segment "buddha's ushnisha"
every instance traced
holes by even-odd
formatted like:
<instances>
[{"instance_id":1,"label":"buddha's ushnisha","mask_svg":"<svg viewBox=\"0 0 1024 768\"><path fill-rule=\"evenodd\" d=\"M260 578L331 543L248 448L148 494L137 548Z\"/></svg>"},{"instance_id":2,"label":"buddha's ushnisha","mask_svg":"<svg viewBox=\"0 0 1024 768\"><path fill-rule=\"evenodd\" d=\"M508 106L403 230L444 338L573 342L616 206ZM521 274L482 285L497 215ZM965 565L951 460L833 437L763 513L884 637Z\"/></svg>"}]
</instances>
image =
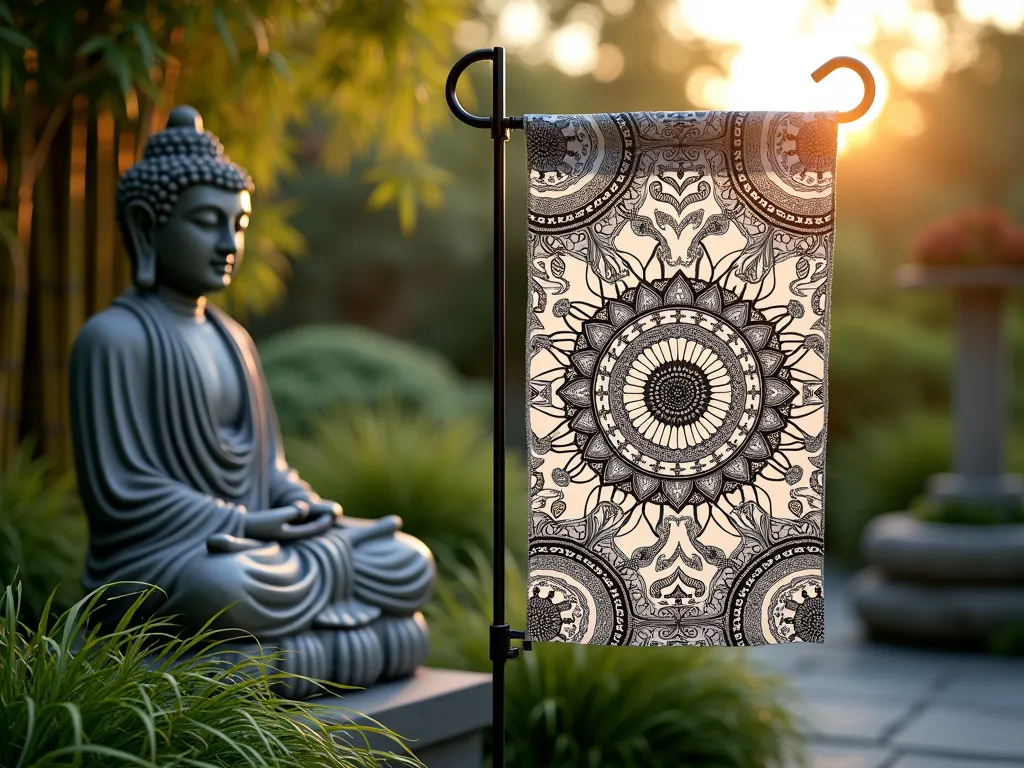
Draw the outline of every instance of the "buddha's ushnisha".
<instances>
[{"instance_id":1,"label":"buddha's ushnisha","mask_svg":"<svg viewBox=\"0 0 1024 768\"><path fill-rule=\"evenodd\" d=\"M357 686L409 674L426 658L427 630L420 613L436 577L432 555L422 543L401 532L397 516L369 522L344 516L338 503L323 500L287 466L274 412L253 341L239 324L206 301L206 295L229 285L242 260L253 186L246 172L228 160L217 138L205 131L197 111L181 106L172 112L166 129L150 138L143 159L125 173L117 189L118 219L132 264L134 285L85 325L74 344L71 363L72 424L80 493L90 521L90 538L84 585L90 589L113 582L146 582L160 587L166 597L153 602L150 611L175 615L186 630L196 630L223 609L216 625L244 629L264 643L295 651L285 655L286 667L309 676Z\"/></svg>"}]
</instances>

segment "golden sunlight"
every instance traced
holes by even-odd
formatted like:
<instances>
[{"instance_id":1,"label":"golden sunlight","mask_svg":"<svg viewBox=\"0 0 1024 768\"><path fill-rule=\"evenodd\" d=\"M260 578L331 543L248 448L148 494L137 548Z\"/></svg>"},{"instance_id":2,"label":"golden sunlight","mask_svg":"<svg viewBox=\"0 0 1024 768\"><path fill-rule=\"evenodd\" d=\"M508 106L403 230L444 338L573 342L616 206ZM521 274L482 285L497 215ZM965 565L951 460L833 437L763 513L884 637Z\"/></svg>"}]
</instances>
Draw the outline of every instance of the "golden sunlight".
<instances>
[{"instance_id":1,"label":"golden sunlight","mask_svg":"<svg viewBox=\"0 0 1024 768\"><path fill-rule=\"evenodd\" d=\"M662 24L681 47L699 42L718 48L717 66L696 68L688 76L684 91L691 102L711 109L847 110L859 102L863 90L857 75L841 69L817 84L810 79L810 72L835 55L855 55L871 68L878 90L871 110L856 122L840 126L840 150L870 136L889 96L891 79L906 93L934 88L948 72L973 64L979 57L979 40L986 24L1010 33L1024 27L1024 0L957 0L957 15L939 14L930 0L777 0L769 4L759 0L675 0L666 6ZM905 134L916 135L924 130L923 117L902 98L897 121Z\"/></svg>"},{"instance_id":2,"label":"golden sunlight","mask_svg":"<svg viewBox=\"0 0 1024 768\"><path fill-rule=\"evenodd\" d=\"M664 0L660 13L661 33L651 45L652 60L668 75L683 77L683 90L689 102L702 109L790 109L800 111L842 111L856 106L862 97L862 83L854 73L840 69L816 84L809 75L833 56L848 55L861 59L873 71L877 87L874 105L862 119L840 126L839 149L861 143L882 124L906 136L920 135L926 128L923 113L913 104L912 94L937 87L948 73L970 66L997 68L999 61L986 63L983 35L988 27L1008 34L1024 30L1024 0L956 0L952 12L940 11L938 0L733 0ZM490 20L490 45L505 45L529 65L550 65L568 75L612 82L628 69L646 63L629 61L618 46L602 39L607 22L633 11L635 0L599 0L572 4L556 23L554 9L566 6L562 0L479 0L483 18ZM699 47L712 53L709 64L687 67L686 48ZM459 45L481 40L476 20L459 29ZM895 103L887 108L891 90Z\"/></svg>"},{"instance_id":3,"label":"golden sunlight","mask_svg":"<svg viewBox=\"0 0 1024 768\"><path fill-rule=\"evenodd\" d=\"M921 37L939 38L929 21L896 0L881 2L839 0L828 13L817 0L786 0L771 4L741 0L678 0L668 7L664 21L669 31L681 41L713 40L731 48L719 60L719 69L704 67L692 71L686 84L686 96L694 103L710 109L778 109L840 111L852 108L860 101L864 90L858 75L842 69L815 84L810 73L835 55L852 55L864 61L875 75L877 90L871 110L860 120L840 127L839 144L840 150L870 135L872 124L881 112L889 93L888 77L868 49L884 28L917 23L923 30ZM790 42L783 48L776 44L781 38Z\"/></svg>"}]
</instances>

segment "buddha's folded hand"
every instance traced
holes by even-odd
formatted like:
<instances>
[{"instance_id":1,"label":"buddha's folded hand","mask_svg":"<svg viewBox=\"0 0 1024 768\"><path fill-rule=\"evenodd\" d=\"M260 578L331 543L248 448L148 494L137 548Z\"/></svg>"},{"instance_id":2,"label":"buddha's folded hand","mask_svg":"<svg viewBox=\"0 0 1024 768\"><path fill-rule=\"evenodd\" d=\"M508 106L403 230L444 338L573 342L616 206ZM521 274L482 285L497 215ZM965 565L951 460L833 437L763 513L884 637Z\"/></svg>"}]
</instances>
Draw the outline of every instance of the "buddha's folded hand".
<instances>
[{"instance_id":1,"label":"buddha's folded hand","mask_svg":"<svg viewBox=\"0 0 1024 768\"><path fill-rule=\"evenodd\" d=\"M331 515L336 521L341 519L343 515L343 510L340 504L334 501L323 500L308 503L309 514L314 517L322 515Z\"/></svg>"},{"instance_id":2,"label":"buddha's folded hand","mask_svg":"<svg viewBox=\"0 0 1024 768\"><path fill-rule=\"evenodd\" d=\"M335 518L333 510L320 510L312 511L309 504L297 501L287 506L268 510L250 511L246 513L244 532L244 537L266 541L285 541L306 538L321 535L333 525Z\"/></svg>"}]
</instances>

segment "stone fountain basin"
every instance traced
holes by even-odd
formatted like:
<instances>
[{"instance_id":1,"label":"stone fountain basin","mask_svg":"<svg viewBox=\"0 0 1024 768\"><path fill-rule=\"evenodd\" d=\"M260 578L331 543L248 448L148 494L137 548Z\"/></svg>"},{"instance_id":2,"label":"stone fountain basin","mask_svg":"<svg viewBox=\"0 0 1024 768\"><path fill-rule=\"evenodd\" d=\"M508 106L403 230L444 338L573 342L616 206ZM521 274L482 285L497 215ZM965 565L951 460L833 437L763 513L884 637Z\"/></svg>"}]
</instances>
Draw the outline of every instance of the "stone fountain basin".
<instances>
[{"instance_id":1,"label":"stone fountain basin","mask_svg":"<svg viewBox=\"0 0 1024 768\"><path fill-rule=\"evenodd\" d=\"M940 647L983 649L1002 633L1024 624L1024 585L957 585L912 583L890 579L879 568L868 568L857 574L850 585L851 595L855 609L873 637L885 641Z\"/></svg>"},{"instance_id":2,"label":"stone fountain basin","mask_svg":"<svg viewBox=\"0 0 1024 768\"><path fill-rule=\"evenodd\" d=\"M906 511L880 515L872 521L865 531L863 542L864 555L871 564L896 580L921 584L994 585L1024 584L1024 524L964 525L921 521Z\"/></svg>"}]
</instances>

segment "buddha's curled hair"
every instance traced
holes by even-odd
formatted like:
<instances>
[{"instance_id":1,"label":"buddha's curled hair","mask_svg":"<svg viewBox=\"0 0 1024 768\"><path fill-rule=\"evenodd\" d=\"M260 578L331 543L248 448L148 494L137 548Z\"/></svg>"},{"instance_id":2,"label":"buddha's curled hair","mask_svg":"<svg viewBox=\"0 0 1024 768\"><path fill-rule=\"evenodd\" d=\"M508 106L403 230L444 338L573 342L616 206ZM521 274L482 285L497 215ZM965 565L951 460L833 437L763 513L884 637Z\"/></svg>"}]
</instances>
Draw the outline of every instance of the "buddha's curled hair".
<instances>
[{"instance_id":1,"label":"buddha's curled hair","mask_svg":"<svg viewBox=\"0 0 1024 768\"><path fill-rule=\"evenodd\" d=\"M165 129L149 137L142 160L132 166L120 179L116 193L117 220L123 226L125 211L131 202L139 200L148 204L155 213L157 227L166 223L179 196L188 187L199 185L210 185L230 191L254 190L252 180L244 169L230 161L216 136L203 130L201 116L191 107L178 107L172 112Z\"/></svg>"}]
</instances>

